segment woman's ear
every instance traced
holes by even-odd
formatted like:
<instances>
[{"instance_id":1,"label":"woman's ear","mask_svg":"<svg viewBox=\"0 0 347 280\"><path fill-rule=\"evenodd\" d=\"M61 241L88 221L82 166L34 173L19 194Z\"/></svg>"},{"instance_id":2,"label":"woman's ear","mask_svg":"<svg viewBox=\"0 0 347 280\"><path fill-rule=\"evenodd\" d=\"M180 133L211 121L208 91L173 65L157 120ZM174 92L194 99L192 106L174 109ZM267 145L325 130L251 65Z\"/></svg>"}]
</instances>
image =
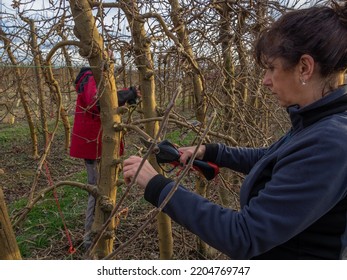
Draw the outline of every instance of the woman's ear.
<instances>
[{"instance_id":1,"label":"woman's ear","mask_svg":"<svg viewBox=\"0 0 347 280\"><path fill-rule=\"evenodd\" d=\"M301 79L302 83L306 83L312 76L314 72L315 68L315 62L312 56L308 55L309 54L305 54L301 56L301 57L298 64L299 68L300 81Z\"/></svg>"}]
</instances>

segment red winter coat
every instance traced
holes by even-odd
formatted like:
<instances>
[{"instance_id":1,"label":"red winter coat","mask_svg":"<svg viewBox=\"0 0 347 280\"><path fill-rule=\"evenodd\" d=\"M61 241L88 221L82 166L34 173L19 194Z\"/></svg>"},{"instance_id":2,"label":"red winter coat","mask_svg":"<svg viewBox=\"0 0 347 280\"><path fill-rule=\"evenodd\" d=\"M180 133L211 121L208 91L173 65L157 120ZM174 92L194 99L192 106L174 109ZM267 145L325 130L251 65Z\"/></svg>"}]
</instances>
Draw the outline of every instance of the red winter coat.
<instances>
[{"instance_id":1,"label":"red winter coat","mask_svg":"<svg viewBox=\"0 0 347 280\"><path fill-rule=\"evenodd\" d=\"M95 160L101 156L101 141L102 131L101 126L100 113L96 98L97 89L95 80L89 67L82 68L75 81L75 88L78 94L76 105L74 123L71 138L70 155L71 157ZM117 92L118 98L118 105L123 106L126 102L129 104L136 104L137 95L136 88L131 87L128 89L123 89ZM124 150L123 141L121 141L120 150L120 155L122 155Z\"/></svg>"},{"instance_id":2,"label":"red winter coat","mask_svg":"<svg viewBox=\"0 0 347 280\"><path fill-rule=\"evenodd\" d=\"M102 133L100 115L96 100L97 87L91 71L87 67L85 71L83 67L81 71L77 77L75 83L76 87L75 87L78 94L76 104L74 123L71 137L70 156L77 158L90 159L96 159L101 157L101 137Z\"/></svg>"}]
</instances>

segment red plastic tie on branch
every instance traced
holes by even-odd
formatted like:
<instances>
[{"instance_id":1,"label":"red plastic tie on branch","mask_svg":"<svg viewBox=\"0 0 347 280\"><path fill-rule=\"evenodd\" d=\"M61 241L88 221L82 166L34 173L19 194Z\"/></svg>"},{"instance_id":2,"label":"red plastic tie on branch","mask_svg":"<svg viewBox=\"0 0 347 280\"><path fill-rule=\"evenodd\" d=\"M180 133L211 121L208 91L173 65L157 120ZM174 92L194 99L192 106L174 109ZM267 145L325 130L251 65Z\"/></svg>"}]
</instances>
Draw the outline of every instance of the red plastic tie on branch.
<instances>
[{"instance_id":1,"label":"red plastic tie on branch","mask_svg":"<svg viewBox=\"0 0 347 280\"><path fill-rule=\"evenodd\" d=\"M74 254L76 251L76 249L72 246L70 246L68 251L70 254Z\"/></svg>"},{"instance_id":2,"label":"red plastic tie on branch","mask_svg":"<svg viewBox=\"0 0 347 280\"><path fill-rule=\"evenodd\" d=\"M69 231L66 225L65 219L59 203L58 195L55 188L53 188L53 194L57 205L58 211L64 226L65 232L66 235L68 240L69 246L69 251L68 249L69 254L72 254L76 252L76 250L73 246L72 241L70 236ZM53 187L54 187L53 181L48 168L47 162L45 161L44 163L46 174L47 179L50 186Z\"/></svg>"}]
</instances>

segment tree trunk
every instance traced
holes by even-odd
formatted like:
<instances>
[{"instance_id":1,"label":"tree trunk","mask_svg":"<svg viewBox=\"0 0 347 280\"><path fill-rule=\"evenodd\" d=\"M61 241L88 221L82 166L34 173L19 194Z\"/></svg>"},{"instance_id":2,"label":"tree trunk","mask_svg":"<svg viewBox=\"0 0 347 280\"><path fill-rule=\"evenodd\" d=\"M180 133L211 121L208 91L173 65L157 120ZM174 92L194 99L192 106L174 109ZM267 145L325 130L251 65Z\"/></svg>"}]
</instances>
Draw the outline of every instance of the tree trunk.
<instances>
[{"instance_id":1,"label":"tree trunk","mask_svg":"<svg viewBox=\"0 0 347 280\"><path fill-rule=\"evenodd\" d=\"M345 82L345 73L342 73L339 75L339 79L338 83L339 85L343 85Z\"/></svg>"},{"instance_id":2,"label":"tree trunk","mask_svg":"<svg viewBox=\"0 0 347 280\"><path fill-rule=\"evenodd\" d=\"M3 192L0 186L0 249L0 260L21 260L21 255L17 243L12 227L8 214Z\"/></svg>"},{"instance_id":3,"label":"tree trunk","mask_svg":"<svg viewBox=\"0 0 347 280\"><path fill-rule=\"evenodd\" d=\"M121 75L121 79L123 86L123 88L126 88L127 86L127 79L126 74L127 72L124 54L124 50L122 47L120 50L121 62L121 66L122 70Z\"/></svg>"},{"instance_id":4,"label":"tree trunk","mask_svg":"<svg viewBox=\"0 0 347 280\"><path fill-rule=\"evenodd\" d=\"M140 75L140 82L142 95L144 118L152 118L157 116L156 108L154 70L153 61L150 49L150 38L146 37L146 34L143 23L134 18L139 15L137 0L125 0L124 2L126 5L122 8L125 13L129 23L135 47L135 62L138 68ZM160 255L160 259L172 259L173 253L173 245L171 227L171 219L165 214L161 212L157 215L158 225ZM158 122L146 122L145 127L146 133L153 137L158 133L159 127ZM149 160L159 173L160 169L158 166L153 156Z\"/></svg>"},{"instance_id":5,"label":"tree trunk","mask_svg":"<svg viewBox=\"0 0 347 280\"><path fill-rule=\"evenodd\" d=\"M114 77L114 68L113 61L109 59L108 54L104 49L104 45L103 40L96 27L96 23L88 0L82 0L76 1L70 0L70 5L75 23L74 33L80 40L84 47L80 49L81 56L87 57L93 73L98 89L98 97L100 101L101 119L102 128L103 132L102 137L102 153L100 165L98 186L101 196L96 202L95 216L93 226L93 231L98 232L107 220L115 204L116 198L116 182L118 178L119 166L114 164L115 160L119 158L120 136L120 131L114 131L114 124L120 123L120 116L115 113L118 103L116 91L116 85ZM98 242L94 251L92 252L93 258L100 259L110 254L113 249L115 224L115 220L112 219L102 237Z\"/></svg>"},{"instance_id":6,"label":"tree trunk","mask_svg":"<svg viewBox=\"0 0 347 280\"><path fill-rule=\"evenodd\" d=\"M222 92L223 100L226 105L223 109L226 117L227 122L224 122L223 127L224 134L225 133L233 135L234 131L232 131L232 124L234 120L234 108L236 107L235 86L235 68L232 53L232 47L233 35L231 27L232 17L232 9L231 4L227 3L221 3L215 6L216 11L220 14L219 33L219 41L221 45L222 51L223 67L222 69L224 78L223 83Z\"/></svg>"},{"instance_id":7,"label":"tree trunk","mask_svg":"<svg viewBox=\"0 0 347 280\"><path fill-rule=\"evenodd\" d=\"M206 99L204 93L204 80L202 75L198 64L195 58L193 50L189 41L188 33L183 18L181 11L184 11L177 0L169 0L172 10L171 16L177 35L179 41L183 47L186 54L189 58L190 67L189 68L193 69L192 78L195 101L195 105L196 119L203 125L205 124L206 112ZM207 188L207 180L200 176L199 177L196 182L195 188L197 193L201 195L206 196ZM198 251L205 256L207 256L208 248L207 244L199 239L198 244Z\"/></svg>"},{"instance_id":8,"label":"tree trunk","mask_svg":"<svg viewBox=\"0 0 347 280\"><path fill-rule=\"evenodd\" d=\"M37 133L30 111L28 103L25 97L25 93L22 84L21 74L19 68L18 66L17 68L17 62L11 50L10 46L10 42L7 38L1 27L0 28L0 37L4 43L4 47L9 57L11 62L15 67L15 74L17 82L17 86L20 97L25 113L28 124L30 130L30 134L32 142L32 155L35 160L39 157L38 150L38 142Z\"/></svg>"},{"instance_id":9,"label":"tree trunk","mask_svg":"<svg viewBox=\"0 0 347 280\"><path fill-rule=\"evenodd\" d=\"M36 84L37 92L39 103L39 108L41 125L43 137L43 145L46 145L48 138L48 133L47 116L45 106L45 99L43 87L42 76L39 47L38 47L36 31L35 24L33 20L26 18L22 16L21 19L28 23L30 28L31 41L30 43L31 47L31 51L34 59L34 66L36 80Z\"/></svg>"},{"instance_id":10,"label":"tree trunk","mask_svg":"<svg viewBox=\"0 0 347 280\"><path fill-rule=\"evenodd\" d=\"M169 0L170 4L172 8L171 16L177 35L179 41L183 47L186 54L189 58L188 60L193 73L193 77L192 77L194 93L196 108L195 106L197 120L203 124L205 123L206 105L206 98L204 94L204 81L203 76L194 55L191 45L189 41L188 33L184 22L182 12L183 10L178 1L179 0Z\"/></svg>"},{"instance_id":11,"label":"tree trunk","mask_svg":"<svg viewBox=\"0 0 347 280\"><path fill-rule=\"evenodd\" d=\"M71 128L70 123L68 118L68 114L64 108L62 104L62 95L59 84L55 78L54 77L53 72L51 66L51 60L50 62L51 57L47 57L47 61L45 63L45 69L44 74L45 80L48 85L50 92L55 103L57 107L58 112L61 119L64 127L65 139L65 151L68 152L70 145L70 134Z\"/></svg>"}]
</instances>

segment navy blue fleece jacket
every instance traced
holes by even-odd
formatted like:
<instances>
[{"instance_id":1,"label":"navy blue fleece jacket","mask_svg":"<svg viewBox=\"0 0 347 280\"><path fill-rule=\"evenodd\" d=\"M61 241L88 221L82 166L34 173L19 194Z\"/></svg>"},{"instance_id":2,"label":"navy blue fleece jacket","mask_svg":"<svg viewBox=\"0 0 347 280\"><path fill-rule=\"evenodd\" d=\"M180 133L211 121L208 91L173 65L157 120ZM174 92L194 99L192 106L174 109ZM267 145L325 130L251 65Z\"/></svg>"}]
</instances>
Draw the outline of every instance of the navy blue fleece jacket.
<instances>
[{"instance_id":1,"label":"navy blue fleece jacket","mask_svg":"<svg viewBox=\"0 0 347 280\"><path fill-rule=\"evenodd\" d=\"M321 99L305 107L291 106L288 111L292 124L291 130L270 147L261 149L229 147L222 144L207 144L204 159L247 175L241 187L240 194L241 211L236 211L222 207L180 186L163 209L173 220L182 225L212 246L234 259L337 259L346 258L347 238L346 225L347 213L347 87L342 87ZM145 191L145 198L155 206L159 206L173 187L175 182L158 174L148 184Z\"/></svg>"}]
</instances>

